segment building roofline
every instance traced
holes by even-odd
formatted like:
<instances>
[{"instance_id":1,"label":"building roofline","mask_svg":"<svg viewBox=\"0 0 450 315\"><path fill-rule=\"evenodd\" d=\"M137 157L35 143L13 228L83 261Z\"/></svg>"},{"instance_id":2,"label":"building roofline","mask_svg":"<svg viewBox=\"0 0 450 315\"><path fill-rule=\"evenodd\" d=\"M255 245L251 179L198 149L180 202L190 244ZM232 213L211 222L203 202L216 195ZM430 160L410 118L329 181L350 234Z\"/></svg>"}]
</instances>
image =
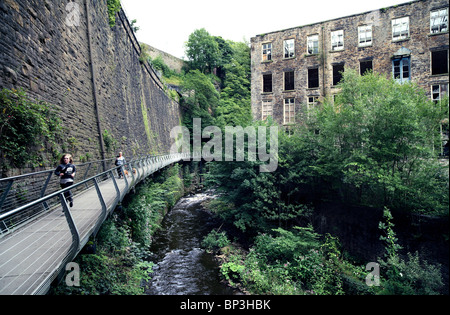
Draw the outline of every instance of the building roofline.
<instances>
[{"instance_id":1,"label":"building roofline","mask_svg":"<svg viewBox=\"0 0 450 315\"><path fill-rule=\"evenodd\" d=\"M322 24L338 20L352 17L371 13L378 10L379 11L381 10L385 12L386 11L390 9L399 7L401 6L410 5L414 3L419 2L428 1L426 0L411 0L413 1L409 1L395 5L390 6L388 7L376 9L359 13L349 15L335 18L327 20L316 22L299 26L287 28L281 30L258 34L251 38L263 37L267 35L272 34L289 31L290 30L298 29L303 28L309 26Z\"/></svg>"}]
</instances>

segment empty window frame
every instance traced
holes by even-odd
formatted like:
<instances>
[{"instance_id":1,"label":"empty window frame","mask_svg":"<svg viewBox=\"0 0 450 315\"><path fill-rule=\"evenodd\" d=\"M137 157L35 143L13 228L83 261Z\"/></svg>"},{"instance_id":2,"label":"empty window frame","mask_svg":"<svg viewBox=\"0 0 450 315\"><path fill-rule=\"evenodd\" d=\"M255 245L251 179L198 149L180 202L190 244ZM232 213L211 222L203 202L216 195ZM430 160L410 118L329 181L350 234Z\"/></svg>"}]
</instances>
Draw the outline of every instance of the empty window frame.
<instances>
[{"instance_id":1,"label":"empty window frame","mask_svg":"<svg viewBox=\"0 0 450 315\"><path fill-rule=\"evenodd\" d=\"M409 28L409 17L402 17L404 18L393 19L392 22L392 40L396 41L401 40L408 39L410 35Z\"/></svg>"},{"instance_id":2,"label":"empty window frame","mask_svg":"<svg viewBox=\"0 0 450 315\"><path fill-rule=\"evenodd\" d=\"M268 117L273 115L273 105L271 100L263 100L262 103L262 120L266 120Z\"/></svg>"},{"instance_id":3,"label":"empty window frame","mask_svg":"<svg viewBox=\"0 0 450 315\"><path fill-rule=\"evenodd\" d=\"M310 117L311 113L315 108L318 104L319 96L308 96L307 99L307 103L308 117Z\"/></svg>"},{"instance_id":4,"label":"empty window frame","mask_svg":"<svg viewBox=\"0 0 450 315\"><path fill-rule=\"evenodd\" d=\"M373 69L373 64L372 60L362 60L364 61L360 61L360 73L361 75L365 75L367 72L371 72Z\"/></svg>"},{"instance_id":5,"label":"empty window frame","mask_svg":"<svg viewBox=\"0 0 450 315\"><path fill-rule=\"evenodd\" d=\"M312 89L314 88L318 88L319 86L319 68L310 68L312 69L308 69L308 88Z\"/></svg>"},{"instance_id":6,"label":"empty window frame","mask_svg":"<svg viewBox=\"0 0 450 315\"><path fill-rule=\"evenodd\" d=\"M434 75L440 75L447 74L449 73L448 54L448 49L446 50L432 51L431 54L431 74Z\"/></svg>"},{"instance_id":7,"label":"empty window frame","mask_svg":"<svg viewBox=\"0 0 450 315\"><path fill-rule=\"evenodd\" d=\"M284 99L284 124L290 124L295 123L295 99L293 98L286 98L288 99Z\"/></svg>"},{"instance_id":8,"label":"empty window frame","mask_svg":"<svg viewBox=\"0 0 450 315\"><path fill-rule=\"evenodd\" d=\"M263 77L263 93L271 93L272 91L272 74L264 74Z\"/></svg>"},{"instance_id":9,"label":"empty window frame","mask_svg":"<svg viewBox=\"0 0 450 315\"><path fill-rule=\"evenodd\" d=\"M337 65L333 65L333 85L336 86L341 80L343 76L344 68L344 64L335 64Z\"/></svg>"},{"instance_id":10,"label":"empty window frame","mask_svg":"<svg viewBox=\"0 0 450 315\"><path fill-rule=\"evenodd\" d=\"M295 75L294 71L287 71L285 72L284 73L284 90L287 91L293 90L295 89L295 85L294 83L295 79Z\"/></svg>"},{"instance_id":11,"label":"empty window frame","mask_svg":"<svg viewBox=\"0 0 450 315\"><path fill-rule=\"evenodd\" d=\"M401 83L404 82L408 81L411 79L410 68L410 57L403 57L405 58L401 58L393 59L392 63L393 65L393 75L395 80Z\"/></svg>"},{"instance_id":12,"label":"empty window frame","mask_svg":"<svg viewBox=\"0 0 450 315\"><path fill-rule=\"evenodd\" d=\"M436 103L443 99L444 97L448 95L448 84L437 84L431 86L431 91L432 101Z\"/></svg>"},{"instance_id":13,"label":"empty window frame","mask_svg":"<svg viewBox=\"0 0 450 315\"><path fill-rule=\"evenodd\" d=\"M344 49L344 31L342 30L339 30L331 32L331 50L334 51L339 51Z\"/></svg>"},{"instance_id":14,"label":"empty window frame","mask_svg":"<svg viewBox=\"0 0 450 315\"><path fill-rule=\"evenodd\" d=\"M439 33L448 32L448 8L438 9L440 10L431 11L430 14L430 33L435 34Z\"/></svg>"},{"instance_id":15,"label":"empty window frame","mask_svg":"<svg viewBox=\"0 0 450 315\"><path fill-rule=\"evenodd\" d=\"M372 25L365 25L363 26L359 26L358 29L358 39L359 47L364 47L371 46L372 44Z\"/></svg>"},{"instance_id":16,"label":"empty window frame","mask_svg":"<svg viewBox=\"0 0 450 315\"><path fill-rule=\"evenodd\" d=\"M309 55L318 54L319 54L319 35L311 35L307 37L307 52Z\"/></svg>"},{"instance_id":17,"label":"empty window frame","mask_svg":"<svg viewBox=\"0 0 450 315\"><path fill-rule=\"evenodd\" d=\"M295 40L293 39L289 39L284 41L284 58L291 58L295 57Z\"/></svg>"},{"instance_id":18,"label":"empty window frame","mask_svg":"<svg viewBox=\"0 0 450 315\"><path fill-rule=\"evenodd\" d=\"M262 61L271 61L272 59L272 43L267 43L262 45Z\"/></svg>"}]
</instances>

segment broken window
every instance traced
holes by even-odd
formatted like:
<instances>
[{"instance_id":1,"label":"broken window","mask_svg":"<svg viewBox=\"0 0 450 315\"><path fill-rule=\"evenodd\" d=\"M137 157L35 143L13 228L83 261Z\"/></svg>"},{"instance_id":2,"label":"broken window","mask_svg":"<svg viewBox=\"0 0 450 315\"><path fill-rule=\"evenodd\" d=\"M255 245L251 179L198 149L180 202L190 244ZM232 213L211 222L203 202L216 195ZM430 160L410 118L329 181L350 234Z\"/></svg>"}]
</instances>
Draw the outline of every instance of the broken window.
<instances>
[{"instance_id":1,"label":"broken window","mask_svg":"<svg viewBox=\"0 0 450 315\"><path fill-rule=\"evenodd\" d=\"M319 69L317 68L311 68L313 69L308 69L308 88L318 88L319 86Z\"/></svg>"},{"instance_id":2,"label":"broken window","mask_svg":"<svg viewBox=\"0 0 450 315\"><path fill-rule=\"evenodd\" d=\"M436 103L443 99L447 94L448 96L448 85L446 84L438 84L436 85L432 85L432 101Z\"/></svg>"},{"instance_id":3,"label":"broken window","mask_svg":"<svg viewBox=\"0 0 450 315\"><path fill-rule=\"evenodd\" d=\"M272 59L272 43L262 44L262 60L265 61L271 61Z\"/></svg>"},{"instance_id":4,"label":"broken window","mask_svg":"<svg viewBox=\"0 0 450 315\"><path fill-rule=\"evenodd\" d=\"M285 72L284 75L285 91L294 90L295 87L294 82L294 71L287 71L289 72Z\"/></svg>"},{"instance_id":5,"label":"broken window","mask_svg":"<svg viewBox=\"0 0 450 315\"><path fill-rule=\"evenodd\" d=\"M262 103L262 120L266 120L268 117L273 115L273 108L272 101L270 100L263 100Z\"/></svg>"},{"instance_id":6,"label":"broken window","mask_svg":"<svg viewBox=\"0 0 450 315\"><path fill-rule=\"evenodd\" d=\"M392 39L395 40L401 40L409 38L409 17L402 17L404 18L400 18L392 20Z\"/></svg>"},{"instance_id":7,"label":"broken window","mask_svg":"<svg viewBox=\"0 0 450 315\"><path fill-rule=\"evenodd\" d=\"M263 76L263 92L266 93L271 93L272 91L272 74L266 74L264 75Z\"/></svg>"},{"instance_id":8,"label":"broken window","mask_svg":"<svg viewBox=\"0 0 450 315\"><path fill-rule=\"evenodd\" d=\"M443 8L445 9L441 9L434 11L430 12L430 32L433 34L447 32L448 30L448 8Z\"/></svg>"},{"instance_id":9,"label":"broken window","mask_svg":"<svg viewBox=\"0 0 450 315\"><path fill-rule=\"evenodd\" d=\"M319 52L319 36L317 35L312 35L307 37L307 53L311 55L314 54L318 54Z\"/></svg>"},{"instance_id":10,"label":"broken window","mask_svg":"<svg viewBox=\"0 0 450 315\"><path fill-rule=\"evenodd\" d=\"M448 50L442 50L438 51L435 51L431 52L431 61L432 75L438 75L447 74L449 73L448 64Z\"/></svg>"},{"instance_id":11,"label":"broken window","mask_svg":"<svg viewBox=\"0 0 450 315\"><path fill-rule=\"evenodd\" d=\"M343 76L344 68L344 64L336 64L338 65L333 65L333 85L337 85L341 80Z\"/></svg>"},{"instance_id":12,"label":"broken window","mask_svg":"<svg viewBox=\"0 0 450 315\"><path fill-rule=\"evenodd\" d=\"M363 61L360 61L360 73L361 75L365 75L367 71L371 72L373 69L373 67L372 60L367 60Z\"/></svg>"},{"instance_id":13,"label":"broken window","mask_svg":"<svg viewBox=\"0 0 450 315\"><path fill-rule=\"evenodd\" d=\"M405 57L401 58L393 59L393 71L394 79L400 83L405 82L410 80L410 57Z\"/></svg>"},{"instance_id":14,"label":"broken window","mask_svg":"<svg viewBox=\"0 0 450 315\"><path fill-rule=\"evenodd\" d=\"M289 98L284 100L284 124L288 124L296 122L295 121L295 99L293 98Z\"/></svg>"},{"instance_id":15,"label":"broken window","mask_svg":"<svg viewBox=\"0 0 450 315\"><path fill-rule=\"evenodd\" d=\"M315 109L318 104L319 96L308 96L307 101L308 118L312 117L311 116L311 112Z\"/></svg>"},{"instance_id":16,"label":"broken window","mask_svg":"<svg viewBox=\"0 0 450 315\"><path fill-rule=\"evenodd\" d=\"M335 31L331 32L331 47L332 51L336 51L343 50L344 48L344 31L342 30L337 30L339 31Z\"/></svg>"},{"instance_id":17,"label":"broken window","mask_svg":"<svg viewBox=\"0 0 450 315\"><path fill-rule=\"evenodd\" d=\"M290 58L295 57L295 41L294 39L284 40L284 58Z\"/></svg>"},{"instance_id":18,"label":"broken window","mask_svg":"<svg viewBox=\"0 0 450 315\"><path fill-rule=\"evenodd\" d=\"M358 31L359 45L361 47L371 46L372 44L372 25L366 25L358 27Z\"/></svg>"}]
</instances>

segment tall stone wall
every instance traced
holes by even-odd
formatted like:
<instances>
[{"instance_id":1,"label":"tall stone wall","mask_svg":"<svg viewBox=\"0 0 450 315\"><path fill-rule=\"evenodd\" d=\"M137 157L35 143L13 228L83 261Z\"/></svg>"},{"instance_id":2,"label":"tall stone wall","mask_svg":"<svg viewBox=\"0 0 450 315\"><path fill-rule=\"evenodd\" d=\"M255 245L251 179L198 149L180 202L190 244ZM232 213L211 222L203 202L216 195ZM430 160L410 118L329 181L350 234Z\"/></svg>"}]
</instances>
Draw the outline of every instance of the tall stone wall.
<instances>
[{"instance_id":1,"label":"tall stone wall","mask_svg":"<svg viewBox=\"0 0 450 315\"><path fill-rule=\"evenodd\" d=\"M56 105L67 131L65 137L69 143L65 147L70 148L76 160L88 153L91 160L113 157L119 151L123 151L125 156L162 153L168 152L171 145L170 130L180 123L180 109L178 104L167 96L161 83L148 65L139 61L140 47L122 10L118 13L115 27L109 27L106 0L78 0L74 1L48 0L1 0L0 8L0 88L24 88L31 97ZM106 140L112 140L112 146L101 145L103 134L111 135Z\"/></svg>"}]
</instances>

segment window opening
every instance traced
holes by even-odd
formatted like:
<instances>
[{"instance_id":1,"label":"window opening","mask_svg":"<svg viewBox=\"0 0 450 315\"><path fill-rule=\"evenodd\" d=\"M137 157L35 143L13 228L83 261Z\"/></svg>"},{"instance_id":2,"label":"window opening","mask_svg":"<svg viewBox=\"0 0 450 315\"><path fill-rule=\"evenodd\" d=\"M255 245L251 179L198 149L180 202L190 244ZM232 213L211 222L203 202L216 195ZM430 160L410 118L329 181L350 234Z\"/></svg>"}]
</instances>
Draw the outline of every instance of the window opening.
<instances>
[{"instance_id":1,"label":"window opening","mask_svg":"<svg viewBox=\"0 0 450 315\"><path fill-rule=\"evenodd\" d=\"M344 48L344 31L342 30L337 30L339 31L335 31L331 32L331 45L332 51L336 51L343 50Z\"/></svg>"},{"instance_id":2,"label":"window opening","mask_svg":"<svg viewBox=\"0 0 450 315\"><path fill-rule=\"evenodd\" d=\"M338 65L333 65L333 84L334 86L338 84L341 80L343 75L344 69L344 65L342 64Z\"/></svg>"},{"instance_id":3,"label":"window opening","mask_svg":"<svg viewBox=\"0 0 450 315\"><path fill-rule=\"evenodd\" d=\"M263 61L271 61L272 59L272 43L267 43L269 44L264 44L262 45L263 53L262 51Z\"/></svg>"},{"instance_id":4,"label":"window opening","mask_svg":"<svg viewBox=\"0 0 450 315\"><path fill-rule=\"evenodd\" d=\"M294 90L295 86L294 81L294 71L288 71L290 72L285 72L285 91Z\"/></svg>"},{"instance_id":5,"label":"window opening","mask_svg":"<svg viewBox=\"0 0 450 315\"><path fill-rule=\"evenodd\" d=\"M372 44L372 25L366 25L358 27L358 31L359 45L361 47L371 46Z\"/></svg>"},{"instance_id":6,"label":"window opening","mask_svg":"<svg viewBox=\"0 0 450 315\"><path fill-rule=\"evenodd\" d=\"M265 74L267 75L263 75L263 92L266 93L271 93L272 91L272 74Z\"/></svg>"},{"instance_id":7,"label":"window opening","mask_svg":"<svg viewBox=\"0 0 450 315\"><path fill-rule=\"evenodd\" d=\"M295 121L295 99L293 98L289 98L284 100L284 124L288 124L296 122Z\"/></svg>"},{"instance_id":8,"label":"window opening","mask_svg":"<svg viewBox=\"0 0 450 315\"><path fill-rule=\"evenodd\" d=\"M392 20L392 39L395 40L401 40L409 38L409 17L402 17L404 18L400 18Z\"/></svg>"},{"instance_id":9,"label":"window opening","mask_svg":"<svg viewBox=\"0 0 450 315\"><path fill-rule=\"evenodd\" d=\"M431 52L431 61L432 75L438 75L447 74L449 73L448 64L448 50L443 50L439 51L435 51Z\"/></svg>"},{"instance_id":10,"label":"window opening","mask_svg":"<svg viewBox=\"0 0 450 315\"><path fill-rule=\"evenodd\" d=\"M262 103L262 120L266 120L268 117L273 115L273 108L272 101L270 100L263 100Z\"/></svg>"},{"instance_id":11,"label":"window opening","mask_svg":"<svg viewBox=\"0 0 450 315\"><path fill-rule=\"evenodd\" d=\"M443 8L445 9L442 9L430 12L430 32L433 34L439 33L448 32L448 8Z\"/></svg>"},{"instance_id":12,"label":"window opening","mask_svg":"<svg viewBox=\"0 0 450 315\"><path fill-rule=\"evenodd\" d=\"M410 57L405 57L403 58L393 59L393 71L394 79L399 82L402 83L410 80Z\"/></svg>"},{"instance_id":13,"label":"window opening","mask_svg":"<svg viewBox=\"0 0 450 315\"><path fill-rule=\"evenodd\" d=\"M284 58L291 58L295 56L295 41L294 39L284 40Z\"/></svg>"},{"instance_id":14,"label":"window opening","mask_svg":"<svg viewBox=\"0 0 450 315\"><path fill-rule=\"evenodd\" d=\"M319 70L318 68L314 68L312 69L308 69L308 88L318 88L319 86Z\"/></svg>"},{"instance_id":15,"label":"window opening","mask_svg":"<svg viewBox=\"0 0 450 315\"><path fill-rule=\"evenodd\" d=\"M312 35L307 37L307 50L308 54L312 55L313 54L318 54L319 52L319 36L317 35Z\"/></svg>"},{"instance_id":16,"label":"window opening","mask_svg":"<svg viewBox=\"0 0 450 315\"><path fill-rule=\"evenodd\" d=\"M373 67L372 60L367 60L365 61L361 61L360 64L360 74L363 75L365 75L369 70L369 72L373 70Z\"/></svg>"}]
</instances>

